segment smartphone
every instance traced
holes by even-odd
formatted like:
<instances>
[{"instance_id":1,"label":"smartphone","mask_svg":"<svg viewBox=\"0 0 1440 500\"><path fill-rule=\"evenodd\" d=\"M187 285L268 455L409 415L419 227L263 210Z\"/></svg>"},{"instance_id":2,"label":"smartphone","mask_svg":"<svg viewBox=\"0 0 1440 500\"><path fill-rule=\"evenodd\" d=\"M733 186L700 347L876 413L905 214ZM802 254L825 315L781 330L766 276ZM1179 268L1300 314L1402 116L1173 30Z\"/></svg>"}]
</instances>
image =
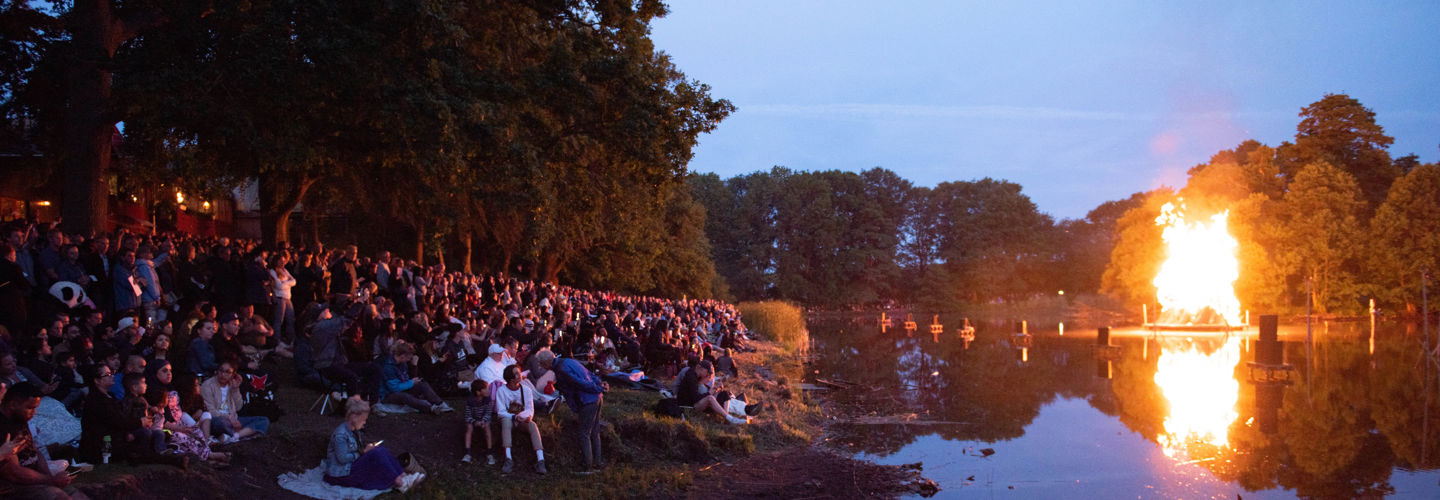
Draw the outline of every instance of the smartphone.
<instances>
[{"instance_id":1,"label":"smartphone","mask_svg":"<svg viewBox=\"0 0 1440 500\"><path fill-rule=\"evenodd\" d=\"M380 440L370 444L370 446L378 447L379 446L384 442L384 440Z\"/></svg>"}]
</instances>

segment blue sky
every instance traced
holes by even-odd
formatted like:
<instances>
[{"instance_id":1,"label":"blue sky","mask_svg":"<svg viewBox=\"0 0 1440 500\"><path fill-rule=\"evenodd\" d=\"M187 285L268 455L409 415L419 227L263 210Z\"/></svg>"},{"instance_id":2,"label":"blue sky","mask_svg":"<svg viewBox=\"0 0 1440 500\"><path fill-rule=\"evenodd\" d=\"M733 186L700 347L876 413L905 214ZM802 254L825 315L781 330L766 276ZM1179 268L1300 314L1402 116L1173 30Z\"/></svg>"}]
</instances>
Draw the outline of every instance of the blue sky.
<instances>
[{"instance_id":1,"label":"blue sky","mask_svg":"<svg viewBox=\"0 0 1440 500\"><path fill-rule=\"evenodd\" d=\"M799 170L887 168L920 185L992 177L1018 182L1043 211L1059 218L1079 218L1099 203L1163 185L1182 185L1188 168L1250 137L1274 146L1293 137L1300 109L1330 93L1347 93L1377 113L1377 120L1395 140L1392 157L1415 153L1425 162L1440 160L1440 2L918 2L671 0L671 14L654 24L653 39L689 77L711 85L714 96L730 99L739 109L711 134L703 136L690 168L727 177L781 165Z\"/></svg>"}]
</instances>

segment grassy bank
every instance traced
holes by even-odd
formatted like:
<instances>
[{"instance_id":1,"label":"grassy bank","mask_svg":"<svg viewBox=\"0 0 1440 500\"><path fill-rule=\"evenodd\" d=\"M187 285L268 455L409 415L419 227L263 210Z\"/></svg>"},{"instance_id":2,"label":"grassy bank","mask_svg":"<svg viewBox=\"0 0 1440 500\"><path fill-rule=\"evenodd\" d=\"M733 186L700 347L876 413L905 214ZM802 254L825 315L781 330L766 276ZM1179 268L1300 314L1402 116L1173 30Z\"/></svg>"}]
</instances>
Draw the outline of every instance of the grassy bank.
<instances>
[{"instance_id":1,"label":"grassy bank","mask_svg":"<svg viewBox=\"0 0 1440 500\"><path fill-rule=\"evenodd\" d=\"M483 457L474 464L457 464L459 447L444 456L422 457L431 476L407 496L413 498L474 498L487 497L548 498L646 498L682 496L694 486L694 475L708 465L741 459L755 454L808 446L819 431L823 418L817 405L792 385L800 379L803 368L799 357L774 343L760 342L756 353L741 353L735 357L742 371L739 378L723 381L727 389L764 404L764 412L749 425L731 425L687 409L684 420L654 415L651 408L660 395L651 392L614 390L607 394L602 414L608 425L601 436L606 459L611 465L598 475L584 476L572 474L583 463L573 431L577 420L567 407L537 419L546 444L546 459L551 473L542 480L531 471L534 455L527 442L517 437L514 452L517 459L517 472L509 477L500 474L497 467L483 466ZM404 416L423 421L425 416Z\"/></svg>"},{"instance_id":2,"label":"grassy bank","mask_svg":"<svg viewBox=\"0 0 1440 500\"><path fill-rule=\"evenodd\" d=\"M790 352L804 353L809 344L809 335L805 325L805 312L798 306L789 302L775 301L766 301L762 302L743 302L737 305L747 327L758 333L760 337L777 342Z\"/></svg>"}]
</instances>

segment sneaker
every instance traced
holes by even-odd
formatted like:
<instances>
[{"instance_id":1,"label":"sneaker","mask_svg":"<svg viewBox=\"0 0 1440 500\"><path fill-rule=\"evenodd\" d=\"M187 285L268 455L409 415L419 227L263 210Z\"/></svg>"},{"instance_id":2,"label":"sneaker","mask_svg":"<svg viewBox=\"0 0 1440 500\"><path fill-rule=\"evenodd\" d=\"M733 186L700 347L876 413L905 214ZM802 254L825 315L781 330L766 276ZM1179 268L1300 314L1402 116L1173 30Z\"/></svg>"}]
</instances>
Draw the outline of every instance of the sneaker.
<instances>
[{"instance_id":1,"label":"sneaker","mask_svg":"<svg viewBox=\"0 0 1440 500\"><path fill-rule=\"evenodd\" d=\"M507 458L504 463L501 470L502 473L507 474L513 472L514 464L513 459L509 459Z\"/></svg>"},{"instance_id":2,"label":"sneaker","mask_svg":"<svg viewBox=\"0 0 1440 500\"><path fill-rule=\"evenodd\" d=\"M753 404L749 404L745 406L745 411L746 415L751 416L759 415L762 409L761 405L758 403Z\"/></svg>"},{"instance_id":3,"label":"sneaker","mask_svg":"<svg viewBox=\"0 0 1440 500\"><path fill-rule=\"evenodd\" d=\"M440 411L443 412L450 412L454 411L454 407L453 409L448 403L442 402L439 406Z\"/></svg>"},{"instance_id":4,"label":"sneaker","mask_svg":"<svg viewBox=\"0 0 1440 500\"><path fill-rule=\"evenodd\" d=\"M399 487L399 491L403 493L411 489L422 480L424 479L425 475L424 473L413 473L402 475Z\"/></svg>"},{"instance_id":5,"label":"sneaker","mask_svg":"<svg viewBox=\"0 0 1440 500\"><path fill-rule=\"evenodd\" d=\"M535 466L535 470L539 475L544 475L548 474L548 471L543 460L536 462Z\"/></svg>"},{"instance_id":6,"label":"sneaker","mask_svg":"<svg viewBox=\"0 0 1440 500\"><path fill-rule=\"evenodd\" d=\"M487 465L492 466L496 465L496 460L494 456L492 455L487 455Z\"/></svg>"},{"instance_id":7,"label":"sneaker","mask_svg":"<svg viewBox=\"0 0 1440 500\"><path fill-rule=\"evenodd\" d=\"M465 454L461 459L462 464L463 463L467 463L467 464L472 462L472 458L470 454Z\"/></svg>"}]
</instances>

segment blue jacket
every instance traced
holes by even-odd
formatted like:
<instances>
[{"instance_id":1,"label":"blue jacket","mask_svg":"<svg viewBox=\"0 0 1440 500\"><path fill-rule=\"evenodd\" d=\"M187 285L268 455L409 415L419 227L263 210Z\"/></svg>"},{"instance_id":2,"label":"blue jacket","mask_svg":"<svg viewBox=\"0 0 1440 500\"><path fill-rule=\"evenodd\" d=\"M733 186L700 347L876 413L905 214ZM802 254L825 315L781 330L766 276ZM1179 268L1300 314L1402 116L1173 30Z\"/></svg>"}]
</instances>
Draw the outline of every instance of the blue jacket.
<instances>
[{"instance_id":1,"label":"blue jacket","mask_svg":"<svg viewBox=\"0 0 1440 500\"><path fill-rule=\"evenodd\" d=\"M218 367L218 363L213 348L208 341L203 340L196 336L190 343L190 350L187 362L189 371L208 375L213 373Z\"/></svg>"},{"instance_id":2,"label":"blue jacket","mask_svg":"<svg viewBox=\"0 0 1440 500\"><path fill-rule=\"evenodd\" d=\"M600 401L603 397L604 389L600 378L577 361L571 358L561 358L556 361L554 368L556 375L556 385L574 412L578 413L583 406Z\"/></svg>"},{"instance_id":3,"label":"blue jacket","mask_svg":"<svg viewBox=\"0 0 1440 500\"><path fill-rule=\"evenodd\" d=\"M378 397L382 400L390 394L394 393L403 392L413 387L414 384L409 373L408 366L402 365L396 362L393 356L387 356L381 370L383 383L381 384Z\"/></svg>"},{"instance_id":4,"label":"blue jacket","mask_svg":"<svg viewBox=\"0 0 1440 500\"><path fill-rule=\"evenodd\" d=\"M350 430L347 423L341 423L333 432L327 450L326 457L323 464L325 475L335 478L350 476L351 465L361 456L359 438L356 432Z\"/></svg>"}]
</instances>

